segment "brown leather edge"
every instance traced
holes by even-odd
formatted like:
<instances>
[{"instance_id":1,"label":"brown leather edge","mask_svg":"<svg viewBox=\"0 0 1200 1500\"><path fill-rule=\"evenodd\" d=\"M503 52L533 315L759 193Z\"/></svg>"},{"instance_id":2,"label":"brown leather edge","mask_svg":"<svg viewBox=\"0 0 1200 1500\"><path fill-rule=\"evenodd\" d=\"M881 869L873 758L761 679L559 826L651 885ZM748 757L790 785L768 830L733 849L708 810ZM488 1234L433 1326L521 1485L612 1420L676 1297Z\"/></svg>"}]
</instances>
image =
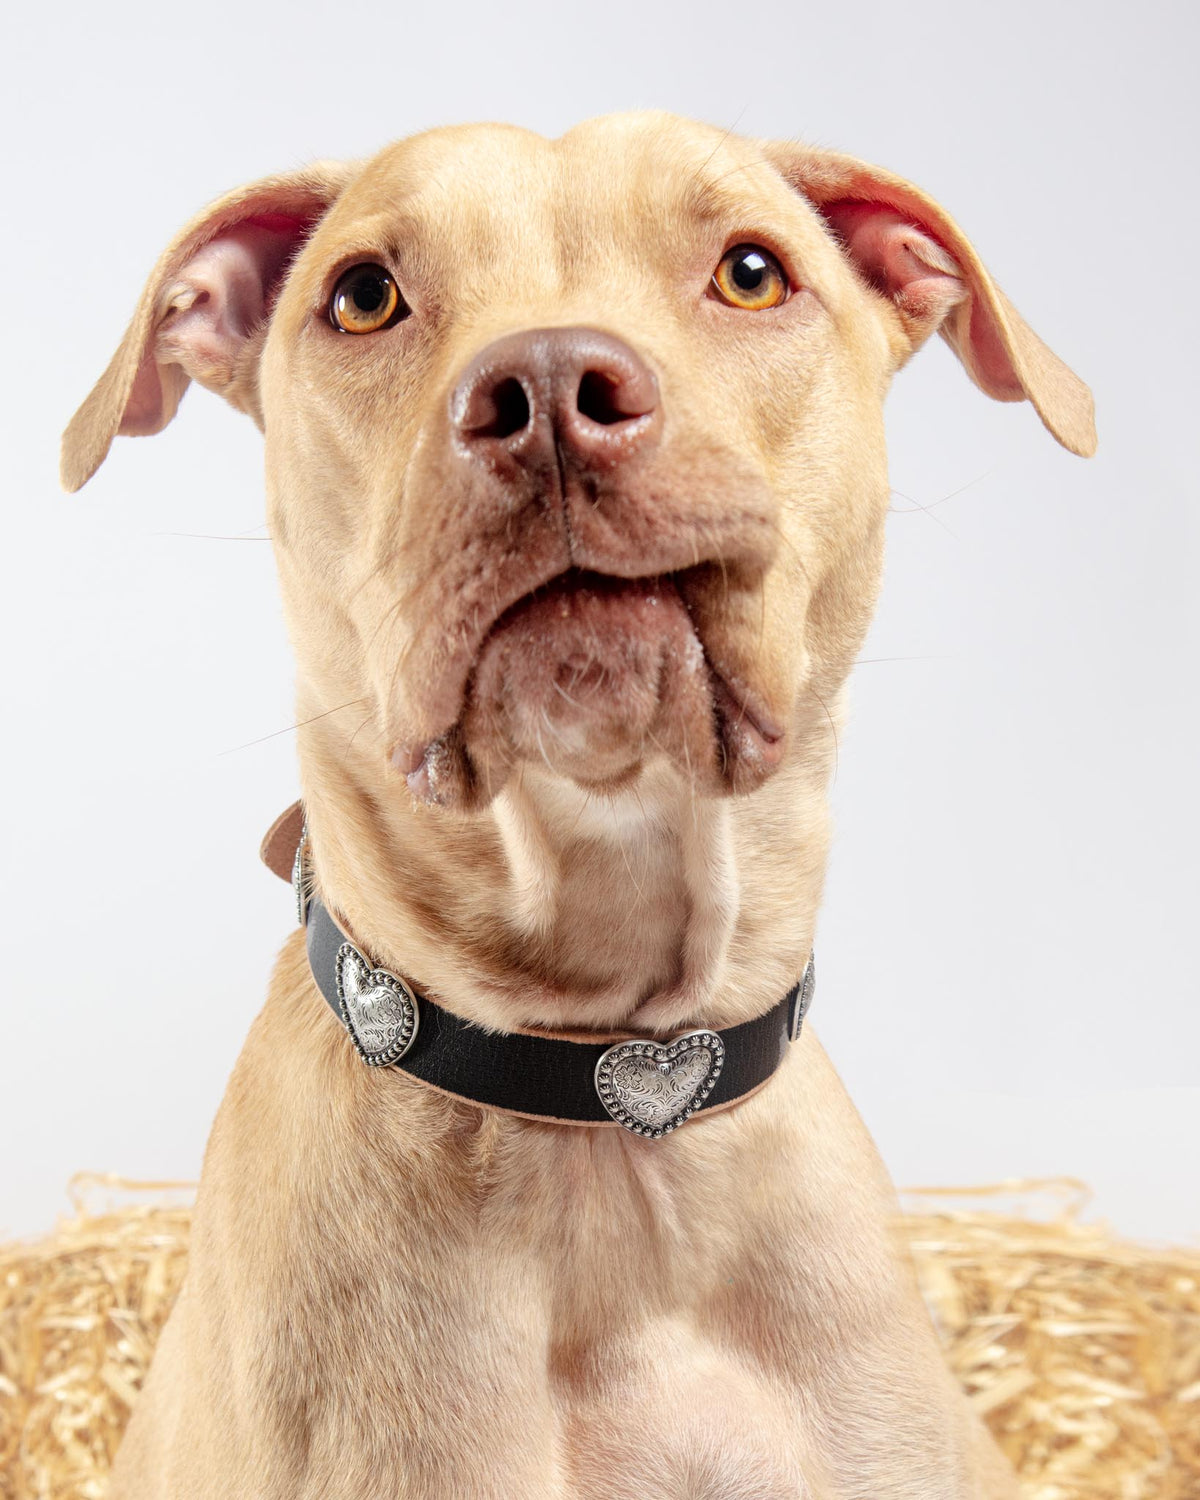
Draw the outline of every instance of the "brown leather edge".
<instances>
[{"instance_id":1,"label":"brown leather edge","mask_svg":"<svg viewBox=\"0 0 1200 1500\"><path fill-rule=\"evenodd\" d=\"M290 884L296 851L300 841L304 820L301 801L296 801L275 819L261 842L259 853L263 864L282 880Z\"/></svg>"},{"instance_id":2,"label":"brown leather edge","mask_svg":"<svg viewBox=\"0 0 1200 1500\"><path fill-rule=\"evenodd\" d=\"M443 1088L438 1085L396 1065L382 1070L401 1074L411 1083L439 1094L464 1107L546 1125L575 1127L588 1129L623 1128L617 1120L593 1120L565 1119L557 1116L533 1114L479 1101ZM759 1093L774 1079L779 1071L777 1066L769 1075L745 1093L712 1107L699 1110L687 1124L713 1117L744 1103Z\"/></svg>"}]
</instances>

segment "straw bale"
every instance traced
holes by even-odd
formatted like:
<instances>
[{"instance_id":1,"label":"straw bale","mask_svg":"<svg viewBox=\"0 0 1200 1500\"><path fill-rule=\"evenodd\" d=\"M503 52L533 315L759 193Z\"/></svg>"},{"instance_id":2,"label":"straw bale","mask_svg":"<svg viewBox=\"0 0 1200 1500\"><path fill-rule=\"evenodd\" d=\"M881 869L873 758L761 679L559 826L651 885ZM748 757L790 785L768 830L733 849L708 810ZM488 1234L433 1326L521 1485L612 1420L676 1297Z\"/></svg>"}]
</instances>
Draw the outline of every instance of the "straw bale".
<instances>
[{"instance_id":1,"label":"straw bale","mask_svg":"<svg viewBox=\"0 0 1200 1500\"><path fill-rule=\"evenodd\" d=\"M1068 1180L1042 1183L1014 1182L981 1189L925 1189L910 1195L902 1224L951 1366L1021 1475L1026 1500L1200 1500L1200 1250L1138 1246L1081 1217L1087 1190ZM102 1500L107 1471L163 1323L184 1276L190 1216L177 1184L131 1184L114 1177L87 1177L74 1183L75 1213L44 1241L0 1247L0 1500ZM104 1189L121 1196L100 1206L91 1201Z\"/></svg>"},{"instance_id":2,"label":"straw bale","mask_svg":"<svg viewBox=\"0 0 1200 1500\"><path fill-rule=\"evenodd\" d=\"M102 1500L106 1475L154 1347L185 1271L190 1215L187 1205L163 1203L181 1184L132 1184L113 1177L80 1177L72 1185L76 1214L60 1223L53 1235L37 1243L0 1246L0 1500ZM125 1194L123 1202L94 1211L86 1206L86 1196L105 1186Z\"/></svg>"},{"instance_id":3,"label":"straw bale","mask_svg":"<svg viewBox=\"0 0 1200 1500\"><path fill-rule=\"evenodd\" d=\"M919 1275L955 1373L1020 1474L1028 1500L1200 1500L1200 1250L1141 1246L1114 1236L1106 1225L1082 1220L1089 1190L1071 1179L1048 1182L1012 1182L981 1189L922 1189L904 1222ZM1055 1210L1047 1219L971 1206L955 1208L925 1206L935 1198L1028 1198L1049 1198Z\"/></svg>"}]
</instances>

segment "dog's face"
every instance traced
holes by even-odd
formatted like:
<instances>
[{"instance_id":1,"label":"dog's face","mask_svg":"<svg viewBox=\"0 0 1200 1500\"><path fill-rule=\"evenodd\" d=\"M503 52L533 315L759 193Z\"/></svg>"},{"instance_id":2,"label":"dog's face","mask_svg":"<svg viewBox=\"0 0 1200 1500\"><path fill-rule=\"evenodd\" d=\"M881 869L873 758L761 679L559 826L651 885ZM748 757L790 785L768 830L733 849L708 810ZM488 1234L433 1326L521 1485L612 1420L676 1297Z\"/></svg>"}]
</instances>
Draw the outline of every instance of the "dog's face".
<instances>
[{"instance_id":1,"label":"dog's face","mask_svg":"<svg viewBox=\"0 0 1200 1500\"><path fill-rule=\"evenodd\" d=\"M617 789L662 757L704 792L751 791L796 753L853 662L874 602L887 493L881 408L890 375L935 327L948 334L976 382L1004 400L1031 396L1051 429L1077 451L1091 443L1086 392L1016 317L950 221L906 184L847 159L740 140L672 117L639 115L594 121L555 141L494 125L429 133L388 149L361 168L328 167L254 186L216 206L169 250L115 361L67 437L66 476L82 483L116 431L155 431L169 419L188 375L220 390L266 430L271 528L310 709L362 698L370 712L358 744L423 800L467 808L487 800L529 759L588 788Z\"/></svg>"},{"instance_id":2,"label":"dog's face","mask_svg":"<svg viewBox=\"0 0 1200 1500\"><path fill-rule=\"evenodd\" d=\"M894 357L881 319L863 315L871 301L812 210L752 148L692 128L641 120L592 124L557 142L488 127L425 136L383 152L349 185L300 254L273 316L260 382L271 480L271 521L301 652L313 596L345 615L339 641L354 673L337 690L369 696L383 749L422 795L456 802L497 789L514 763L531 758L587 785L620 785L652 755L667 755L706 789L755 787L781 760L795 706L812 677L855 649L873 592L885 495L880 400ZM329 649L324 619L313 650Z\"/></svg>"}]
</instances>

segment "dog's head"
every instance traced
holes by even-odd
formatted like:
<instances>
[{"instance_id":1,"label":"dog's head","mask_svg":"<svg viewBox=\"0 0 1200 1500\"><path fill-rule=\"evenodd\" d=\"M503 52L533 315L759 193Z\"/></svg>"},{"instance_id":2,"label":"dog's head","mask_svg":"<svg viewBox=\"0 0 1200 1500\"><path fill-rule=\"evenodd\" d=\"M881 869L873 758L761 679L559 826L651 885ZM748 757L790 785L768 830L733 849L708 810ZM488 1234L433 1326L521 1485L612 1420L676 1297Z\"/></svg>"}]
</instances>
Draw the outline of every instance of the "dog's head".
<instances>
[{"instance_id":1,"label":"dog's head","mask_svg":"<svg viewBox=\"0 0 1200 1500\"><path fill-rule=\"evenodd\" d=\"M359 741L423 800L468 808L490 798L520 762L532 759L589 788L618 788L660 756L707 792L753 790L803 742L815 705L837 691L859 647L875 597L887 494L881 407L890 377L933 330L943 333L978 386L1000 400L1030 399L1055 437L1079 454L1094 447L1089 393L1015 314L949 216L906 182L852 159L791 145L746 141L664 115L632 115L589 122L556 141L495 125L433 132L392 146L364 165L324 165L254 184L221 200L184 230L157 265L123 345L65 435L63 481L75 489L97 469L115 433L152 434L168 424L190 379L217 390L264 428L271 523L309 713L362 697L373 713Z\"/></svg>"}]
</instances>

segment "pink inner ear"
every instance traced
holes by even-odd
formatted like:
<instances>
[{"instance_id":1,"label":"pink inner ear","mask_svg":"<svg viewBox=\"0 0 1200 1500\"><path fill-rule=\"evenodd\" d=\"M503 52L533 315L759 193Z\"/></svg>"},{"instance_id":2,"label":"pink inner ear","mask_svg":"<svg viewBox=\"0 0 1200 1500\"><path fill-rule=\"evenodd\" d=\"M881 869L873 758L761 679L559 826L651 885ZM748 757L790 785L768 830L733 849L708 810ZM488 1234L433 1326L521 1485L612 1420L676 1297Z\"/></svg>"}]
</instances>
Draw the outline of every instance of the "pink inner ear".
<instances>
[{"instance_id":1,"label":"pink inner ear","mask_svg":"<svg viewBox=\"0 0 1200 1500\"><path fill-rule=\"evenodd\" d=\"M187 263L171 293L172 312L155 342L158 361L182 364L191 376L206 383L215 382L232 369L239 348L264 314L265 286L260 247L273 249L278 240L268 231L243 226L208 243Z\"/></svg>"},{"instance_id":2,"label":"pink inner ear","mask_svg":"<svg viewBox=\"0 0 1200 1500\"><path fill-rule=\"evenodd\" d=\"M136 376L120 429L125 435L157 432L172 418L189 378L225 394L238 371L238 358L247 341L269 313L290 258L310 227L310 222L282 213L263 213L236 224L204 243L183 263L168 293L168 309Z\"/></svg>"},{"instance_id":3,"label":"pink inner ear","mask_svg":"<svg viewBox=\"0 0 1200 1500\"><path fill-rule=\"evenodd\" d=\"M869 283L892 300L916 334L916 343L939 329L983 390L1000 399L1023 399L1024 391L985 299L977 296L968 276L943 245L923 228L889 205L855 201L842 201L824 206L821 211L842 240L847 252Z\"/></svg>"},{"instance_id":4,"label":"pink inner ear","mask_svg":"<svg viewBox=\"0 0 1200 1500\"><path fill-rule=\"evenodd\" d=\"M159 367L152 354L142 360L135 377L118 430L120 434L138 436L156 434L168 423L174 414L188 379L175 367Z\"/></svg>"},{"instance_id":5,"label":"pink inner ear","mask_svg":"<svg viewBox=\"0 0 1200 1500\"><path fill-rule=\"evenodd\" d=\"M206 384L225 384L232 375L240 348L258 326L267 310L281 271L295 244L292 234L258 224L245 224L228 231L203 246L182 269L170 301L175 309L158 337L158 361L180 363L188 374Z\"/></svg>"},{"instance_id":6,"label":"pink inner ear","mask_svg":"<svg viewBox=\"0 0 1200 1500\"><path fill-rule=\"evenodd\" d=\"M822 210L844 243L847 252L871 285L894 301L904 315L918 321L924 333L932 332L951 310L970 295L956 262L930 235L892 208L868 203L843 202Z\"/></svg>"}]
</instances>

